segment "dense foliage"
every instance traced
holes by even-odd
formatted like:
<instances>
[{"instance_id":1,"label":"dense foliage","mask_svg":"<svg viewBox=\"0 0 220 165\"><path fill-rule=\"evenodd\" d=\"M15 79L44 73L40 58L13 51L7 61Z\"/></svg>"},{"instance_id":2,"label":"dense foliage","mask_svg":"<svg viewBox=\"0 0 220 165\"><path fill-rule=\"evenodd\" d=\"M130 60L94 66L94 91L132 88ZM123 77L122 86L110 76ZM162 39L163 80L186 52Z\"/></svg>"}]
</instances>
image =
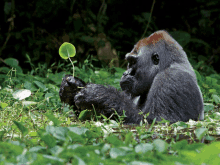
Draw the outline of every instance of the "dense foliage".
<instances>
[{"instance_id":1,"label":"dense foliage","mask_svg":"<svg viewBox=\"0 0 220 165\"><path fill-rule=\"evenodd\" d=\"M83 121L83 118L77 119L69 107L60 108L62 107L58 94L61 78L66 74L73 73L71 67L61 64L62 68L67 72L51 73L51 69L46 70L43 66L35 67L27 74L22 74L22 70L15 59L7 59L8 65L15 69L5 68L8 72L1 83L0 90L0 109L1 113L0 122L0 160L1 164L12 163L19 164L45 164L49 163L54 164L116 164L114 163L135 165L138 164L198 164L216 164L220 161L219 154L220 143L219 142L219 123L220 119L219 106L220 102L219 93L219 82L220 78L218 74L213 74L209 76L203 76L196 72L205 100L205 120L196 122L191 120L187 123L179 122L169 125L169 121L162 121L161 123L149 125L146 123L140 123L140 125L128 126L123 124L122 118L117 122L102 116L91 116L91 120ZM75 75L87 81L102 84L109 84L114 86L119 89L119 84L120 78L124 70L119 68L105 69L94 68L90 61L86 60L76 69ZM46 77L36 76L46 73ZM211 145L205 145L205 143L211 143Z\"/></svg>"},{"instance_id":2,"label":"dense foliage","mask_svg":"<svg viewBox=\"0 0 220 165\"><path fill-rule=\"evenodd\" d=\"M218 0L214 0L206 1L202 0L180 1L170 0L172 1L144 1L140 0L127 2L115 0L98 0L94 1L90 0L81 1L71 0L54 0L50 1L40 0L32 0L25 3L21 1L9 0L2 0L0 3L0 19L1 23L0 30L0 65L6 65L3 60L9 57L19 58L20 64L25 72L31 69L31 65L24 65L28 59L27 54L31 57L32 63L37 64L37 63L46 64L47 69L52 63L55 63L52 68L53 73L57 68L60 59L57 55L57 51L60 45L64 42L69 42L75 45L78 55L77 60L81 62L86 59L88 55L94 55L108 64L110 61L115 66L123 66L124 55L132 49L134 44L142 37L147 36L153 32L160 29L164 29L171 33L178 42L183 46L192 62L201 64L197 69L203 72L214 73L210 70L206 71L206 66L213 66L218 70L220 47L219 30L219 9L220 5ZM95 64L100 66L98 61Z\"/></svg>"}]
</instances>

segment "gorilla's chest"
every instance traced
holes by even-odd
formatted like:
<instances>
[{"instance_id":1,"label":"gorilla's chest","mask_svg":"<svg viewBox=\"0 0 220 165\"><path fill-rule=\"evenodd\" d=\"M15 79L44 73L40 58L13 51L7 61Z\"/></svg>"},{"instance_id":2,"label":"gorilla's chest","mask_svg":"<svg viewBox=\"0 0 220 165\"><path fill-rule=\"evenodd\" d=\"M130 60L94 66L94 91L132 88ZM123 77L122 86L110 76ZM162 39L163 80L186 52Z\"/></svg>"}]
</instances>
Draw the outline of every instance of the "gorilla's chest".
<instances>
[{"instance_id":1,"label":"gorilla's chest","mask_svg":"<svg viewBox=\"0 0 220 165\"><path fill-rule=\"evenodd\" d=\"M133 97L133 102L136 106L138 109L142 109L143 108L147 98L144 96L138 96L134 98Z\"/></svg>"}]
</instances>

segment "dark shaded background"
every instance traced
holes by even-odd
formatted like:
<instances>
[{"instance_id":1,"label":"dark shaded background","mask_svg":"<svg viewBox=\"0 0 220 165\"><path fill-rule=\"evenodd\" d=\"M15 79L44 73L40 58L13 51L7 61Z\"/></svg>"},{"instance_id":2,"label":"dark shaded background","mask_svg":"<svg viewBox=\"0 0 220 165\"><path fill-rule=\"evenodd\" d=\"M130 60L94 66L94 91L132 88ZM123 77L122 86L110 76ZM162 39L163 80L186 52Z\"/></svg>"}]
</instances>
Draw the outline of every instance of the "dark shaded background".
<instances>
[{"instance_id":1,"label":"dark shaded background","mask_svg":"<svg viewBox=\"0 0 220 165\"><path fill-rule=\"evenodd\" d=\"M27 1L1 0L0 5L0 66L6 65L3 60L9 57L17 58L25 73L31 69L30 65L26 63L27 59L26 54L30 56L34 65L41 63L46 63L49 68L51 64L56 63L51 69L56 69L57 62L62 60L58 54L59 46L65 41L70 42L76 46L77 54L74 58L79 62L85 60L89 55L93 55L108 65L125 67L124 58L125 54L131 50L136 42L143 36L147 36L157 30L164 29L171 33L184 48L193 66L197 65L196 69L201 72L213 72L205 70L206 66L213 66L216 71L220 72L219 62L220 46L220 0L201 0L179 1L174 0L164 1L151 0L149 1L138 0L132 1L108 0L31 0ZM114 63L109 64L112 58ZM100 66L99 62L94 64ZM154 6L151 5L155 2Z\"/></svg>"}]
</instances>

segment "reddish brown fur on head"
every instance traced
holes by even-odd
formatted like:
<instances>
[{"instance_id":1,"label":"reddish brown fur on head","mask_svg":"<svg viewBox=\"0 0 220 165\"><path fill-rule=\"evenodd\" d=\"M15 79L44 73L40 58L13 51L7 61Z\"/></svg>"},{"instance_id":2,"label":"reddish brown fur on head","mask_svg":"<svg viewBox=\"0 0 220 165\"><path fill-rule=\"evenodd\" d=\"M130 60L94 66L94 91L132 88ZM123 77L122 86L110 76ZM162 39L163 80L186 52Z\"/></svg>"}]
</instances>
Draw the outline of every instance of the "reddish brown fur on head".
<instances>
[{"instance_id":1,"label":"reddish brown fur on head","mask_svg":"<svg viewBox=\"0 0 220 165\"><path fill-rule=\"evenodd\" d=\"M141 47L153 44L154 45L158 42L162 40L164 40L169 43L172 44L174 44L174 40L173 39L166 31L162 30L158 31L150 35L149 37L142 39L139 41L138 42L135 46L135 48L131 53L135 52L133 51L138 51Z\"/></svg>"}]
</instances>

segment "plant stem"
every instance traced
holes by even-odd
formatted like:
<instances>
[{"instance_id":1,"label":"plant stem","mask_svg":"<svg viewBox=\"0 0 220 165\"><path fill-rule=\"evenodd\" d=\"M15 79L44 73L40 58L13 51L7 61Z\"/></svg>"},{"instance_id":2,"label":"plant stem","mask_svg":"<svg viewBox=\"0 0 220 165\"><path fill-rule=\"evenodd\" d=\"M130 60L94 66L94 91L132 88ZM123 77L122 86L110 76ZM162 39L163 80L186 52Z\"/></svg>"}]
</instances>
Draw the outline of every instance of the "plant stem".
<instances>
[{"instance_id":1,"label":"plant stem","mask_svg":"<svg viewBox=\"0 0 220 165\"><path fill-rule=\"evenodd\" d=\"M71 59L69 58L71 57L68 57L71 63L72 63L73 69L73 78L74 76L74 65Z\"/></svg>"}]
</instances>

